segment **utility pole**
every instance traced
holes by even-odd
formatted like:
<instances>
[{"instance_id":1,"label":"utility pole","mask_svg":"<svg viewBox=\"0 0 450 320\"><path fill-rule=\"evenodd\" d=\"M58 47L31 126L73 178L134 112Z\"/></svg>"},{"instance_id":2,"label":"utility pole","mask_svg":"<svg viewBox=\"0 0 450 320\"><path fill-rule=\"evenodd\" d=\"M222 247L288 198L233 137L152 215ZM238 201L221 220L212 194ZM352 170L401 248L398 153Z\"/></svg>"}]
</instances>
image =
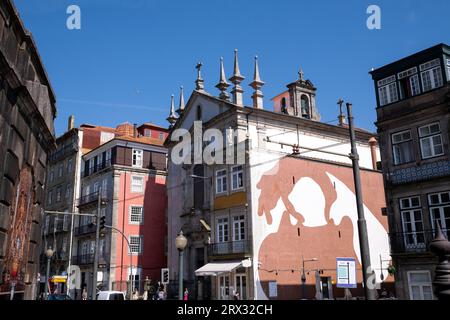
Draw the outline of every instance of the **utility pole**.
<instances>
[{"instance_id":1,"label":"utility pole","mask_svg":"<svg viewBox=\"0 0 450 320\"><path fill-rule=\"evenodd\" d=\"M366 300L375 300L376 298L375 292L373 288L369 288L368 281L368 276L373 277L373 271L371 267L370 256L370 252L368 240L367 227L364 212L361 185L361 181L359 163L359 156L356 149L355 134L352 111L352 103L346 103L347 109L350 135L351 149L350 157L352 161L356 200L357 204L358 222L358 229L362 266L363 280ZM370 267L370 275L367 273Z\"/></svg>"},{"instance_id":2,"label":"utility pole","mask_svg":"<svg viewBox=\"0 0 450 320\"><path fill-rule=\"evenodd\" d=\"M99 248L100 226L101 204L102 202L101 197L102 191L101 186L98 191L98 201L97 205L96 224L96 230L95 249L94 258L93 275L92 296L92 300L96 300L97 286L97 277L99 258Z\"/></svg>"}]
</instances>

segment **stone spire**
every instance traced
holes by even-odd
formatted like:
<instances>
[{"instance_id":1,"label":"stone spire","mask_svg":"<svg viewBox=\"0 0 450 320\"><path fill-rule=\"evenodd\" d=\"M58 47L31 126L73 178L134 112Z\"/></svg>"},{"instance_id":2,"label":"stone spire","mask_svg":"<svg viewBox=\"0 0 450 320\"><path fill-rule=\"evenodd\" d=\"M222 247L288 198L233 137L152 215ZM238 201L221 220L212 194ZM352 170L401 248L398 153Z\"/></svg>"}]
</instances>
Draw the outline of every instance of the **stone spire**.
<instances>
[{"instance_id":1,"label":"stone spire","mask_svg":"<svg viewBox=\"0 0 450 320\"><path fill-rule=\"evenodd\" d=\"M254 108L263 109L263 97L264 97L261 90L262 87L265 83L261 80L259 71L258 60L258 56L255 56L254 73L253 81L249 84L254 90L252 97L253 101L253 106Z\"/></svg>"},{"instance_id":2,"label":"stone spire","mask_svg":"<svg viewBox=\"0 0 450 320\"><path fill-rule=\"evenodd\" d=\"M299 79L300 81L304 81L304 73L302 69L303 68L300 68L298 73L299 75Z\"/></svg>"},{"instance_id":3,"label":"stone spire","mask_svg":"<svg viewBox=\"0 0 450 320\"><path fill-rule=\"evenodd\" d=\"M204 91L204 80L202 79L201 72L201 67L204 65L200 62L196 64L197 74L197 78L195 82L196 83L196 87L195 90L200 91Z\"/></svg>"},{"instance_id":4,"label":"stone spire","mask_svg":"<svg viewBox=\"0 0 450 320\"><path fill-rule=\"evenodd\" d=\"M174 96L172 93L171 98L171 102L170 113L167 119L166 120L170 123L170 127L174 127L173 126L177 120L177 118L174 109Z\"/></svg>"},{"instance_id":5,"label":"stone spire","mask_svg":"<svg viewBox=\"0 0 450 320\"><path fill-rule=\"evenodd\" d=\"M234 71L233 76L229 79L234 85L234 86L231 92L232 93L233 101L236 105L243 106L243 92L244 92L241 85L239 84L246 78L241 75L239 67L238 58L238 51L236 48L234 51Z\"/></svg>"},{"instance_id":6,"label":"stone spire","mask_svg":"<svg viewBox=\"0 0 450 320\"><path fill-rule=\"evenodd\" d=\"M184 112L185 107L184 94L184 90L182 85L180 88L180 95L179 108L175 111L181 116Z\"/></svg>"},{"instance_id":7,"label":"stone spire","mask_svg":"<svg viewBox=\"0 0 450 320\"><path fill-rule=\"evenodd\" d=\"M219 96L219 98L225 100L229 100L229 95L226 90L229 86L229 85L226 80L225 74L223 61L223 57L221 57L220 60L220 80L218 84L216 86L220 91L221 92Z\"/></svg>"}]
</instances>

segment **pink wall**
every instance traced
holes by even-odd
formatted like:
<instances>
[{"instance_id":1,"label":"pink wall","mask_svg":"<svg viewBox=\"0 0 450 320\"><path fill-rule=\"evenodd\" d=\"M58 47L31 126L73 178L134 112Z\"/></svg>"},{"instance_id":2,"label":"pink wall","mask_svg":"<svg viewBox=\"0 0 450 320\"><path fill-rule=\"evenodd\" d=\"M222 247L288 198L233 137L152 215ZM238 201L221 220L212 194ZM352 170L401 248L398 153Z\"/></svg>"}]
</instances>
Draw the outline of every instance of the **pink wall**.
<instances>
[{"instance_id":1,"label":"pink wall","mask_svg":"<svg viewBox=\"0 0 450 320\"><path fill-rule=\"evenodd\" d=\"M277 96L272 99L274 108L274 112L280 113L281 111L281 102L284 97L286 100L286 105L288 108L290 104L289 93L288 91L285 92Z\"/></svg>"},{"instance_id":2,"label":"pink wall","mask_svg":"<svg viewBox=\"0 0 450 320\"><path fill-rule=\"evenodd\" d=\"M166 187L166 177L159 175L146 176L144 179L144 193L131 193L131 187L130 183L132 173L129 172L120 174L120 183L118 211L113 214L117 214L118 228L124 231L125 235L143 235L143 251L141 255L129 255L127 245L121 236L117 237L116 248L116 265L119 266L123 265L123 269L117 267L115 281L126 280L131 257L133 267L139 266L142 270L141 279L143 279L147 276L156 281L160 280L161 268L166 268L167 260L164 251L164 242L167 234L166 217L167 202ZM143 205L144 209L144 220L142 225L133 225L129 223L129 214L131 205Z\"/></svg>"}]
</instances>

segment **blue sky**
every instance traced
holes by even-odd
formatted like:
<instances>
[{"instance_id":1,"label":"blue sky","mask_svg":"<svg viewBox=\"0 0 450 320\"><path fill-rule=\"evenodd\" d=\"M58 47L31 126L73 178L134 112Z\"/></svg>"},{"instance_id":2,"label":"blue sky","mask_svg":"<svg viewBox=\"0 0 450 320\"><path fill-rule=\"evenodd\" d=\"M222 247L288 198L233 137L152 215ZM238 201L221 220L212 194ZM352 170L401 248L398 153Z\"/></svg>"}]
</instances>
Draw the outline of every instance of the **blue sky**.
<instances>
[{"instance_id":1,"label":"blue sky","mask_svg":"<svg viewBox=\"0 0 450 320\"><path fill-rule=\"evenodd\" d=\"M227 76L231 76L234 48L238 48L241 71L245 77L245 104L250 105L251 88L247 85L251 81L254 55L259 55L261 77L267 83L263 88L266 109L272 109L270 98L286 89L285 85L296 79L299 67L303 68L305 76L317 86L317 104L324 122L336 120L338 110L336 102L340 96L354 104L356 125L375 131L375 89L368 73L372 67L376 68L441 42L449 43L450 19L450 2L446 0L418 0L374 1L355 0L329 1L282 0L264 1L248 0L234 1L212 0L170 1L128 0L14 0L25 25L33 34L57 98L58 114L55 125L58 136L65 131L69 114L75 115L77 125L88 123L111 126L127 121L134 123L152 122L166 126L171 94L175 94L178 101L179 85L185 86L186 100L194 87L196 62L202 61L206 90L215 95L219 93L214 86L219 80L219 57L224 56ZM81 7L81 30L67 30L66 25L66 9L71 3ZM366 9L371 3L381 7L382 30L368 30Z\"/></svg>"}]
</instances>

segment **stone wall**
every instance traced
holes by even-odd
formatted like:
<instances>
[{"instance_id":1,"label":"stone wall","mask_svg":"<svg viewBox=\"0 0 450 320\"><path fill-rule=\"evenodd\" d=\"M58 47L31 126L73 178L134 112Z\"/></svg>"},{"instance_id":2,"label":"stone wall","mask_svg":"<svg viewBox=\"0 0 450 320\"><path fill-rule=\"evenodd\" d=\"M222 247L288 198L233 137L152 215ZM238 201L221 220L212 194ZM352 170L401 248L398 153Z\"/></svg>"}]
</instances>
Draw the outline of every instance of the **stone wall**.
<instances>
[{"instance_id":1,"label":"stone wall","mask_svg":"<svg viewBox=\"0 0 450 320\"><path fill-rule=\"evenodd\" d=\"M6 0L0 2L0 275L0 299L9 299L10 286L14 285L17 298L34 299L37 279L41 236L40 223L43 212L45 175L48 154L55 146L53 122L56 115L55 99L45 71L31 35L24 27L11 1Z\"/></svg>"}]
</instances>

